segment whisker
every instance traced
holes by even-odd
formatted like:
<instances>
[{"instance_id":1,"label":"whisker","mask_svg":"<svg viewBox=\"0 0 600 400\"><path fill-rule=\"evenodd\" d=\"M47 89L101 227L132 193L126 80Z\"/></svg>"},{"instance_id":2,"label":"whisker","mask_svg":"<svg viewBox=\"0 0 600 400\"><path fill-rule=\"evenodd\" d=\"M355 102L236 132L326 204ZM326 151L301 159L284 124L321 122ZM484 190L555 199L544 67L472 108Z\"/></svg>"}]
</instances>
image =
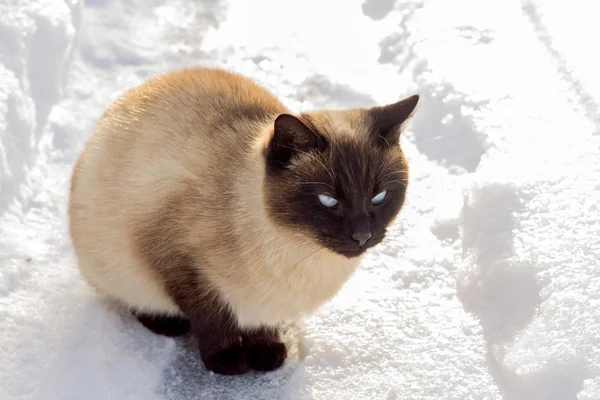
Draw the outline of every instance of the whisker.
<instances>
[{"instance_id":1,"label":"whisker","mask_svg":"<svg viewBox=\"0 0 600 400\"><path fill-rule=\"evenodd\" d=\"M322 166L332 179L334 182L336 181L334 176L331 172L322 161L318 159L315 155L308 152L297 149L292 147L279 144L278 145L278 146L289 149L293 150L301 154L303 154L311 158L317 162Z\"/></svg>"},{"instance_id":2,"label":"whisker","mask_svg":"<svg viewBox=\"0 0 600 400\"><path fill-rule=\"evenodd\" d=\"M335 187L327 183L321 182L316 182L307 181L303 182L300 182L300 184L313 184L324 185L329 187L333 189L335 189Z\"/></svg>"},{"instance_id":3,"label":"whisker","mask_svg":"<svg viewBox=\"0 0 600 400\"><path fill-rule=\"evenodd\" d=\"M393 183L397 183L403 185L405 187L407 187L407 183L397 180L392 180L387 182L389 184Z\"/></svg>"},{"instance_id":4,"label":"whisker","mask_svg":"<svg viewBox=\"0 0 600 400\"><path fill-rule=\"evenodd\" d=\"M301 263L309 257L313 255L322 250L326 250L325 249L324 247L319 247L314 251L310 253L295 264L293 268L296 268Z\"/></svg>"},{"instance_id":5,"label":"whisker","mask_svg":"<svg viewBox=\"0 0 600 400\"><path fill-rule=\"evenodd\" d=\"M391 149L391 146L389 142L384 136L380 136L380 138L382 138L386 143L389 149L390 147Z\"/></svg>"},{"instance_id":6,"label":"whisker","mask_svg":"<svg viewBox=\"0 0 600 400\"><path fill-rule=\"evenodd\" d=\"M393 171L388 173L383 176L379 177L376 182L376 185L378 185L388 177L392 175L400 173L397 171Z\"/></svg>"},{"instance_id":7,"label":"whisker","mask_svg":"<svg viewBox=\"0 0 600 400\"><path fill-rule=\"evenodd\" d=\"M304 152L304 155L305 154L313 159L319 163L325 170L329 175L334 183L336 180L334 176L328 168L327 168L325 164L314 155L307 152Z\"/></svg>"},{"instance_id":8,"label":"whisker","mask_svg":"<svg viewBox=\"0 0 600 400\"><path fill-rule=\"evenodd\" d=\"M392 158L388 158L385 163L383 163L379 164L376 174L378 175L380 172L381 171L385 169L390 165L393 160Z\"/></svg>"},{"instance_id":9,"label":"whisker","mask_svg":"<svg viewBox=\"0 0 600 400\"><path fill-rule=\"evenodd\" d=\"M296 268L299 264L307 258L316 253L316 251L318 251L322 249L318 248L316 250L310 253L295 264L292 268ZM276 274L278 274L283 270L290 267L287 265L283 264L276 270ZM309 244L312 242L307 242L303 244Z\"/></svg>"}]
</instances>

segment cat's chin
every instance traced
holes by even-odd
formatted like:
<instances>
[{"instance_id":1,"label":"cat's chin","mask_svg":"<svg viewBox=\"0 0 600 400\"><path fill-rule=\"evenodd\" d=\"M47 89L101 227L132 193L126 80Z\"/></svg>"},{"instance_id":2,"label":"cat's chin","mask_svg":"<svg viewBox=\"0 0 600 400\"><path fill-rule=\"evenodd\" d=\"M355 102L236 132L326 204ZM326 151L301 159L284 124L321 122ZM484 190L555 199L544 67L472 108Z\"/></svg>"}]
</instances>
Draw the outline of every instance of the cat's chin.
<instances>
[{"instance_id":1,"label":"cat's chin","mask_svg":"<svg viewBox=\"0 0 600 400\"><path fill-rule=\"evenodd\" d=\"M360 257L364 255L371 249L375 247L383 241L384 235L379 235L371 240L370 239L366 246L360 247L357 245L353 246L348 244L345 245L341 244L337 246L330 244L324 246L332 252L347 258L352 259Z\"/></svg>"},{"instance_id":2,"label":"cat's chin","mask_svg":"<svg viewBox=\"0 0 600 400\"><path fill-rule=\"evenodd\" d=\"M322 246L326 248L331 252L338 255L351 259L357 258L362 256L366 254L368 250L372 249L374 247L382 241L382 238L377 238L372 240L372 243L370 243L366 246L360 247L358 245L354 246L346 244L346 245L341 244L338 246L330 244L332 243L324 244L326 243L321 243Z\"/></svg>"},{"instance_id":3,"label":"cat's chin","mask_svg":"<svg viewBox=\"0 0 600 400\"><path fill-rule=\"evenodd\" d=\"M352 249L332 249L332 251L349 259L356 258L361 256L365 254L368 249L366 248L354 248Z\"/></svg>"}]
</instances>

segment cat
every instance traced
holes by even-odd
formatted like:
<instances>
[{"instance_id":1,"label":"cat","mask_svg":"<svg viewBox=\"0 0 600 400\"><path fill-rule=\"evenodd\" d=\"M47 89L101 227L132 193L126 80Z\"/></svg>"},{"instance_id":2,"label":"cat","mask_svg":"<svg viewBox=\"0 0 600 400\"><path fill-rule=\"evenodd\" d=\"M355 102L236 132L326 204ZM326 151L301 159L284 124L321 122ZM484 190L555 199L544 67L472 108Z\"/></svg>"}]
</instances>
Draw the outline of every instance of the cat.
<instances>
[{"instance_id":1,"label":"cat","mask_svg":"<svg viewBox=\"0 0 600 400\"><path fill-rule=\"evenodd\" d=\"M98 292L130 312L150 331L171 337L191 333L197 338L200 356L207 369L220 374L242 374L251 371L272 371L282 366L288 355L277 328L282 321L293 321L312 312L335 295L357 267L364 254L384 239L386 230L403 207L410 170L399 144L400 134L417 107L418 94L384 106L339 110L323 110L293 114L272 94L248 78L223 69L198 67L167 72L126 91L104 112L74 165L69 202L70 233L81 275Z\"/></svg>"}]
</instances>

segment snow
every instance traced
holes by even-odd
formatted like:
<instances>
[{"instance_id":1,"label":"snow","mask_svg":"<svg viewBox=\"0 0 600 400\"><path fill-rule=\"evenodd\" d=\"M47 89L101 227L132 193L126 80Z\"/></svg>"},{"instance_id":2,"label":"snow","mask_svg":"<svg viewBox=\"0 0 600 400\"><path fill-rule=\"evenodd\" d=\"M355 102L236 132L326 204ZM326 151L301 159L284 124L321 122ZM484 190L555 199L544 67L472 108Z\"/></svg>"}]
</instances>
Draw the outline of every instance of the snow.
<instances>
[{"instance_id":1,"label":"snow","mask_svg":"<svg viewBox=\"0 0 600 400\"><path fill-rule=\"evenodd\" d=\"M596 20L600 5L588 0L563 1L395 0L276 1L166 0L145 1L73 0L0 1L0 381L0 399L306 399L413 399L600 400L600 150L600 59L595 56L594 40L600 33ZM279 372L225 378L204 371L191 340L159 338L103 303L78 276L65 220L69 180L73 162L103 109L124 90L158 73L188 65L216 65L242 72L262 82L294 108L371 106L417 92L422 95L418 113L401 141L413 169L407 205L384 243L369 256L337 297L312 316L285 331L291 357Z\"/></svg>"}]
</instances>

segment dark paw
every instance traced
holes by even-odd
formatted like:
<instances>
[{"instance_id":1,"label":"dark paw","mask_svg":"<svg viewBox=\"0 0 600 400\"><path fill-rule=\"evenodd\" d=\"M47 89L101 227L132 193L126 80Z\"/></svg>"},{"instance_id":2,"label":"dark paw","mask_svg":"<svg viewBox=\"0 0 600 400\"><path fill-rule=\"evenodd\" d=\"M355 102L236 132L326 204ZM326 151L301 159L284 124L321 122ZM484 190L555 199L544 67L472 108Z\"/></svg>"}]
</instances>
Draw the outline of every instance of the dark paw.
<instances>
[{"instance_id":1,"label":"dark paw","mask_svg":"<svg viewBox=\"0 0 600 400\"><path fill-rule=\"evenodd\" d=\"M137 320L151 331L156 334L172 337L184 335L190 330L190 321L181 317L171 316L164 316L152 314L136 313Z\"/></svg>"},{"instance_id":2,"label":"dark paw","mask_svg":"<svg viewBox=\"0 0 600 400\"><path fill-rule=\"evenodd\" d=\"M226 375L239 375L248 372L250 368L248 362L246 349L240 346L233 347L230 347L208 356L202 356L202 359L207 369L215 373Z\"/></svg>"},{"instance_id":3,"label":"dark paw","mask_svg":"<svg viewBox=\"0 0 600 400\"><path fill-rule=\"evenodd\" d=\"M287 351L285 345L279 342L270 342L268 343L255 344L248 347L248 356L250 367L255 370L260 371L272 371L282 366L287 356Z\"/></svg>"}]
</instances>

